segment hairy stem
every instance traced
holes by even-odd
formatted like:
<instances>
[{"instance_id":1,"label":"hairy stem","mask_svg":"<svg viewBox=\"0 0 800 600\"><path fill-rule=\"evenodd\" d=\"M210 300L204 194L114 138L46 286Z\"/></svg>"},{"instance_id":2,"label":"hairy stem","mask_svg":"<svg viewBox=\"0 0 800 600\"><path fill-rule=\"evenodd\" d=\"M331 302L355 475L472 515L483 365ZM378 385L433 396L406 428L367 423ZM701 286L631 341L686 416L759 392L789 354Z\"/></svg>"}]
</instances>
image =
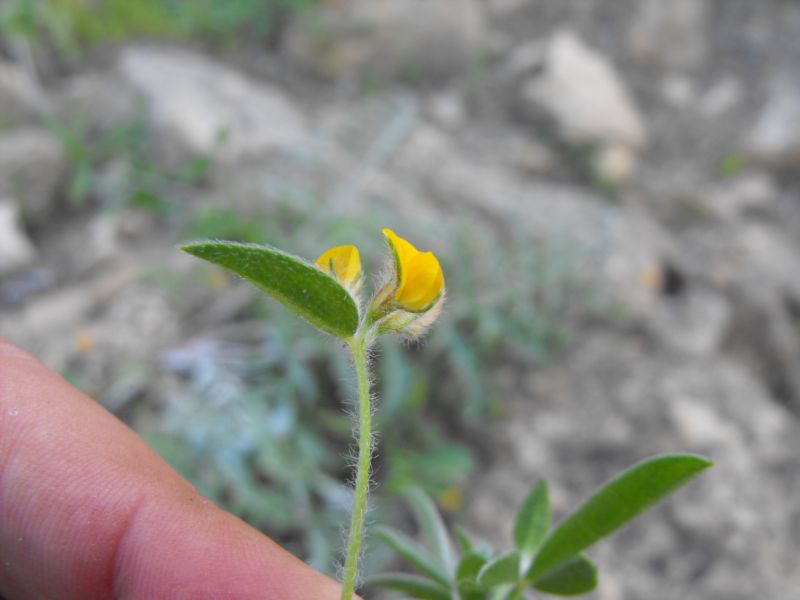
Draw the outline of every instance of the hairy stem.
<instances>
[{"instance_id":1,"label":"hairy stem","mask_svg":"<svg viewBox=\"0 0 800 600\"><path fill-rule=\"evenodd\" d=\"M356 374L358 390L358 455L354 502L344 570L341 600L351 600L355 590L367 502L372 450L371 417L369 382L367 367L367 351L365 339L357 335L350 343Z\"/></svg>"}]
</instances>

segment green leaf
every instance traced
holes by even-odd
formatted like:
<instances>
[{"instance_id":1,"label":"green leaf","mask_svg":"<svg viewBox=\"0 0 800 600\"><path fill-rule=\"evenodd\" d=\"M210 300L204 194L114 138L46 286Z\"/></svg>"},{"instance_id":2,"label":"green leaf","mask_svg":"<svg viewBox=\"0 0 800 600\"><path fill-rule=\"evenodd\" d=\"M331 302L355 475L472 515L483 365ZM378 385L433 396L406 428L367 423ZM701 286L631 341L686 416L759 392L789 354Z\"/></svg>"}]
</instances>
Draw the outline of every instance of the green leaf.
<instances>
[{"instance_id":1,"label":"green leaf","mask_svg":"<svg viewBox=\"0 0 800 600\"><path fill-rule=\"evenodd\" d=\"M413 598L424 600L451 600L451 595L447 588L443 588L437 583L425 578L417 576L398 573L388 573L390 574L377 575L367 578L367 583L401 592Z\"/></svg>"},{"instance_id":2,"label":"green leaf","mask_svg":"<svg viewBox=\"0 0 800 600\"><path fill-rule=\"evenodd\" d=\"M534 581L571 558L620 527L687 482L693 477L714 463L703 457L689 454L658 456L639 463L602 487L549 535L541 547L526 577L530 581Z\"/></svg>"},{"instance_id":3,"label":"green leaf","mask_svg":"<svg viewBox=\"0 0 800 600\"><path fill-rule=\"evenodd\" d=\"M543 592L555 595L566 596L581 595L594 589L597 584L597 568L586 556L580 555L565 562L560 566L551 570L533 583L532 587Z\"/></svg>"},{"instance_id":4,"label":"green leaf","mask_svg":"<svg viewBox=\"0 0 800 600\"><path fill-rule=\"evenodd\" d=\"M487 560L484 556L476 552L468 552L464 554L459 562L456 572L456 579L458 582L467 581L472 581L476 580L480 569L486 564Z\"/></svg>"},{"instance_id":5,"label":"green leaf","mask_svg":"<svg viewBox=\"0 0 800 600\"><path fill-rule=\"evenodd\" d=\"M483 585L488 586L494 586L512 583L516 583L520 578L520 555L517 551L500 556L494 559L485 564L481 569L478 575L478 582Z\"/></svg>"},{"instance_id":6,"label":"green leaf","mask_svg":"<svg viewBox=\"0 0 800 600\"><path fill-rule=\"evenodd\" d=\"M472 551L474 545L467 532L460 526L456 525L454 529L455 534L460 546L462 553L466 554Z\"/></svg>"},{"instance_id":7,"label":"green leaf","mask_svg":"<svg viewBox=\"0 0 800 600\"><path fill-rule=\"evenodd\" d=\"M309 322L326 332L341 338L351 338L358 326L358 311L354 300L343 286L331 276L304 260L269 246L222 241L205 241L191 243L181 246L182 250L238 274Z\"/></svg>"},{"instance_id":8,"label":"green leaf","mask_svg":"<svg viewBox=\"0 0 800 600\"><path fill-rule=\"evenodd\" d=\"M514 538L516 546L525 562L529 561L538 549L547 534L550 524L550 510L548 490L546 482L540 481L532 491L522 506L517 516L514 531Z\"/></svg>"},{"instance_id":9,"label":"green leaf","mask_svg":"<svg viewBox=\"0 0 800 600\"><path fill-rule=\"evenodd\" d=\"M415 488L406 493L421 529L435 555L439 557L447 572L453 572L455 565L453 549L446 527L434 503L422 490Z\"/></svg>"},{"instance_id":10,"label":"green leaf","mask_svg":"<svg viewBox=\"0 0 800 600\"><path fill-rule=\"evenodd\" d=\"M402 557L417 568L421 572L445 586L449 586L449 579L446 572L439 566L439 561L432 556L428 551L422 548L407 536L399 532L383 527L377 527L374 533L375 536L383 541Z\"/></svg>"},{"instance_id":11,"label":"green leaf","mask_svg":"<svg viewBox=\"0 0 800 600\"><path fill-rule=\"evenodd\" d=\"M487 600L487 590L485 587L473 582L463 582L458 584L458 600Z\"/></svg>"}]
</instances>

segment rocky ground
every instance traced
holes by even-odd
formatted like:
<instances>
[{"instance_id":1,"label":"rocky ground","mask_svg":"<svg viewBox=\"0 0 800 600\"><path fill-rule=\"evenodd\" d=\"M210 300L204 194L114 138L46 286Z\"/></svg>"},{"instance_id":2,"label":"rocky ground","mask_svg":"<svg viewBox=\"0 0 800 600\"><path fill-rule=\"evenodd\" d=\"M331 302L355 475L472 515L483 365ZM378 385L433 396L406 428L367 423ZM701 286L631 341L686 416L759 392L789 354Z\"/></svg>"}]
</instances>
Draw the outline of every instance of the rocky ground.
<instances>
[{"instance_id":1,"label":"rocky ground","mask_svg":"<svg viewBox=\"0 0 800 600\"><path fill-rule=\"evenodd\" d=\"M351 0L329 4L287 24L276 52L231 52L219 57L194 47L139 42L96 53L78 67L31 69L10 44L0 68L0 333L35 352L61 372L81 371L83 385L120 414L144 392L158 397L160 382L151 378L158 355L193 335L234 322L252 297L247 290L224 295L210 288L177 299L147 279L156 267L177 279L191 270L191 261L172 249L176 240L150 211L94 209L67 201L68 171L79 159L42 119L80 117L91 135L101 136L142 113L154 138L147 157L164 169L177 168L198 155L213 157L213 166L195 183L170 182L172 202L188 206L199 198L247 213L275 205L287 182L321 195L324 209L344 216L383 206L412 221L434 222L428 245L437 251L441 233L465 218L493 232L523 231L531 240L564 239L584 257L581 275L616 307L614 314L573 315L573 341L557 362L535 366L513 359L496 376L507 400L505 416L481 432L482 464L469 489L463 522L501 546L508 540L513 511L538 477L549 479L560 515L614 473L644 456L667 451L694 451L713 457L717 466L655 514L595 550L603 582L592 598L607 600L738 599L792 600L800 588L796 557L800 549L800 146L800 3L784 0L614 0L448 0L439 2ZM125 165L109 160L94 177L95 197L123 185ZM121 378L117 365L135 365Z\"/></svg>"}]
</instances>

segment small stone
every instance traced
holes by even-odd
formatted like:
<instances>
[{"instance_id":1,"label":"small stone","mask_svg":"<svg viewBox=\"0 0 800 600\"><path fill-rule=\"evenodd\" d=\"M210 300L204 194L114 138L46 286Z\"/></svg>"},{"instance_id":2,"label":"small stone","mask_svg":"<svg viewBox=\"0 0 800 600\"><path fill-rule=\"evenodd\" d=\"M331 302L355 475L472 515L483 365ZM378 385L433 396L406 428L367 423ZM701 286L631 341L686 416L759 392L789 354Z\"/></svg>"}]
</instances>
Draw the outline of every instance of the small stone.
<instances>
[{"instance_id":1,"label":"small stone","mask_svg":"<svg viewBox=\"0 0 800 600\"><path fill-rule=\"evenodd\" d=\"M790 168L800 166L800 79L782 77L773 82L766 104L757 118L754 126L745 139L745 151L754 160L769 166Z\"/></svg>"},{"instance_id":2,"label":"small stone","mask_svg":"<svg viewBox=\"0 0 800 600\"><path fill-rule=\"evenodd\" d=\"M540 69L523 83L521 91L524 113L542 111L555 121L563 137L569 142L595 144L622 144L637 150L645 146L646 136L643 120L634 100L618 72L607 58L588 46L574 32L563 30L555 35L544 49Z\"/></svg>"},{"instance_id":3,"label":"small stone","mask_svg":"<svg viewBox=\"0 0 800 600\"><path fill-rule=\"evenodd\" d=\"M676 433L687 446L711 449L719 445L724 445L735 442L738 435L734 424L728 422L712 407L690 398L678 396L668 407L669 413Z\"/></svg>"},{"instance_id":4,"label":"small stone","mask_svg":"<svg viewBox=\"0 0 800 600\"><path fill-rule=\"evenodd\" d=\"M0 199L0 277L6 276L14 272L29 266L36 259L36 249L21 227L17 205L9 199Z\"/></svg>"},{"instance_id":5,"label":"small stone","mask_svg":"<svg viewBox=\"0 0 800 600\"><path fill-rule=\"evenodd\" d=\"M628 146L623 144L610 144L600 149L593 157L593 167L595 172L601 181L616 186L621 185L629 181L635 171L637 159L636 153Z\"/></svg>"}]
</instances>

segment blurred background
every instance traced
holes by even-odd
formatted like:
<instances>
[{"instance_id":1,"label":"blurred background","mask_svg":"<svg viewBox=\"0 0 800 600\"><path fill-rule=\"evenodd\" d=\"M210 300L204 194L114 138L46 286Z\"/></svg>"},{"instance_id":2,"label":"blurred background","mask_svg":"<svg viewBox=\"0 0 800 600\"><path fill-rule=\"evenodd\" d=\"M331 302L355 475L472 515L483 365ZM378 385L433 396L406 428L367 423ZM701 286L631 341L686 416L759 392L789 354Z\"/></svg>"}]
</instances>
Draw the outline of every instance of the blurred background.
<instances>
[{"instance_id":1,"label":"blurred background","mask_svg":"<svg viewBox=\"0 0 800 600\"><path fill-rule=\"evenodd\" d=\"M449 290L446 314L420 346L383 339L375 362L381 436L371 520L414 530L399 494L421 484L450 519L502 549L508 549L513 512L540 477L550 481L557 516L563 515L600 483L640 458L666 451L696 451L712 457L718 465L667 504L591 552L602 569L596 600L793 600L800 592L800 174L800 2L778 0L0 0L0 333L29 350L132 426L204 493L261 529L319 569L335 573L348 506L350 365L339 348L248 286L175 250L179 242L208 237L268 243L311 259L335 244L356 243L373 273L385 254L379 228L386 226L442 258ZM377 544L367 554L367 570L386 568L389 554Z\"/></svg>"}]
</instances>

